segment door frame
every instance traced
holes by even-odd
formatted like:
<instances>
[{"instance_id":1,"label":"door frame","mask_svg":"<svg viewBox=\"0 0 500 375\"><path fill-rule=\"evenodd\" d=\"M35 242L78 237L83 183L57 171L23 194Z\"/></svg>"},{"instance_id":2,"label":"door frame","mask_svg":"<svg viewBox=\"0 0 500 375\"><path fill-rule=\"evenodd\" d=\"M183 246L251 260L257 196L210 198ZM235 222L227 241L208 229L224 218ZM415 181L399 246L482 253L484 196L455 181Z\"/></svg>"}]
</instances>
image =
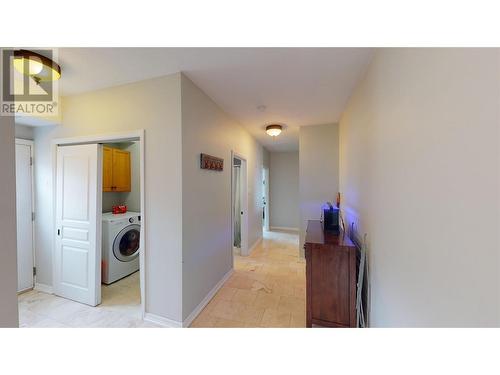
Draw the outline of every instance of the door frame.
<instances>
[{"instance_id":1,"label":"door frame","mask_svg":"<svg viewBox=\"0 0 500 375\"><path fill-rule=\"evenodd\" d=\"M241 256L248 256L249 244L249 240L248 235L249 233L248 226L249 221L248 218L248 166L247 159L244 155L232 150L231 153L231 174L230 172L231 180L231 227L231 252L233 260L233 268L234 266L234 255L233 251L234 237L234 218L233 183L234 159L238 159L242 161L242 166L240 171L241 181L241 190L240 197L244 197L241 202L243 214L241 220ZM243 162L245 167L243 169Z\"/></svg>"},{"instance_id":2,"label":"door frame","mask_svg":"<svg viewBox=\"0 0 500 375\"><path fill-rule=\"evenodd\" d=\"M270 183L269 179L270 175L269 171L269 167L263 167L263 172L265 184L264 189L264 195L266 204L265 205L264 209L265 217L263 225L264 230L269 231L270 229L270 210L269 193Z\"/></svg>"},{"instance_id":3,"label":"door frame","mask_svg":"<svg viewBox=\"0 0 500 375\"><path fill-rule=\"evenodd\" d=\"M36 267L36 255L35 248L36 244L35 237L35 221L36 217L35 204L35 193L34 170L34 140L28 140L20 138L15 138L15 145L21 145L30 146L31 168L31 209L32 215L35 215L35 218L31 220L32 224L32 249L33 267L37 268ZM33 281L32 290L36 285L36 273L33 277ZM28 289L17 292L22 293L26 291L30 290L29 287ZM17 191L17 185L16 187L16 193Z\"/></svg>"},{"instance_id":4,"label":"door frame","mask_svg":"<svg viewBox=\"0 0 500 375\"><path fill-rule=\"evenodd\" d=\"M52 153L52 158L53 208L53 229L54 237L57 230L56 219L56 200L57 162L57 150L58 146L88 144L121 142L132 141L138 141L140 146L139 154L140 160L140 193L141 215L140 247L139 262L141 305L141 317L144 318L146 302L145 284L146 280L145 274L146 270L145 264L146 248L145 230L147 221L146 217L145 198L145 133L144 129L140 129L127 132L109 133L53 139L51 143ZM54 281L55 266L54 262L55 242L54 240L52 252L52 273ZM102 223L102 206L98 211L98 221ZM102 178L98 175L100 183L102 185ZM98 199L100 205L102 199Z\"/></svg>"}]
</instances>

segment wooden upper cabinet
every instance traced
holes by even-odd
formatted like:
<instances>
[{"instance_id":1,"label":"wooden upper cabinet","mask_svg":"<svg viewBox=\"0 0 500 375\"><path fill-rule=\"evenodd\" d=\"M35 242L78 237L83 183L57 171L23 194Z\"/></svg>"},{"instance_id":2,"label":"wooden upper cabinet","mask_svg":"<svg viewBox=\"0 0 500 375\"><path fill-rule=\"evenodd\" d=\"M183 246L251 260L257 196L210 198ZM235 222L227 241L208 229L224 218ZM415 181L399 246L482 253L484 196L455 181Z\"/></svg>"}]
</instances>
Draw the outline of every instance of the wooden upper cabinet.
<instances>
[{"instance_id":1,"label":"wooden upper cabinet","mask_svg":"<svg viewBox=\"0 0 500 375\"><path fill-rule=\"evenodd\" d=\"M130 156L130 152L119 149L112 148L104 146L103 149L103 192L131 192L131 175Z\"/></svg>"},{"instance_id":2,"label":"wooden upper cabinet","mask_svg":"<svg viewBox=\"0 0 500 375\"><path fill-rule=\"evenodd\" d=\"M103 177L102 184L104 193L105 192L109 192L113 191L112 188L113 184L112 183L112 148L104 146L103 147Z\"/></svg>"},{"instance_id":3,"label":"wooden upper cabinet","mask_svg":"<svg viewBox=\"0 0 500 375\"><path fill-rule=\"evenodd\" d=\"M112 149L113 160L112 167L113 172L112 176L113 186L114 187L113 191L122 192L131 192L131 175L130 156L130 152L118 149Z\"/></svg>"}]
</instances>

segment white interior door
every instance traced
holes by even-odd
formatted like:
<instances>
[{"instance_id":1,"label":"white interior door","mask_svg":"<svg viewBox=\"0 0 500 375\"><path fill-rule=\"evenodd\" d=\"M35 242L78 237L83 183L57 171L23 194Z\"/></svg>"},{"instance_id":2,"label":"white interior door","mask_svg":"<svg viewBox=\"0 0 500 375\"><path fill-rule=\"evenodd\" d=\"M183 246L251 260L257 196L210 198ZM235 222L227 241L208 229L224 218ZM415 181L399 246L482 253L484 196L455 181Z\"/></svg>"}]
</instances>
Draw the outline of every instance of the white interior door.
<instances>
[{"instance_id":1,"label":"white interior door","mask_svg":"<svg viewBox=\"0 0 500 375\"><path fill-rule=\"evenodd\" d=\"M100 270L101 254L101 180L102 167L101 162L101 145L91 144L88 145L57 146L56 190L56 235L54 261L54 293L60 296L93 306L101 303L101 274Z\"/></svg>"},{"instance_id":2,"label":"white interior door","mask_svg":"<svg viewBox=\"0 0 500 375\"><path fill-rule=\"evenodd\" d=\"M33 231L33 209L32 172L32 147L31 142L27 142L20 140L16 140L16 185L17 249L18 291L19 292L33 288L34 284L34 264Z\"/></svg>"}]
</instances>

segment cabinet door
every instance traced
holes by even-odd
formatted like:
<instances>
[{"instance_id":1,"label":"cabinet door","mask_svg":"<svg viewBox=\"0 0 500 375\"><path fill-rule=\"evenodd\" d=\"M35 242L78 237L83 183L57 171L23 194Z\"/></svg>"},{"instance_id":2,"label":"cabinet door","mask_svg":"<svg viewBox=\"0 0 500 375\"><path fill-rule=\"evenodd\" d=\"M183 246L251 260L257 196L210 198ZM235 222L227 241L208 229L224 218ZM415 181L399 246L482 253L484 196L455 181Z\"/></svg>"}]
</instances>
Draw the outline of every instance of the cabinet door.
<instances>
[{"instance_id":1,"label":"cabinet door","mask_svg":"<svg viewBox=\"0 0 500 375\"><path fill-rule=\"evenodd\" d=\"M112 165L113 161L112 150L111 148L103 146L103 176L102 183L103 191L105 192L109 192L113 191L112 188L113 184L112 183Z\"/></svg>"},{"instance_id":2,"label":"cabinet door","mask_svg":"<svg viewBox=\"0 0 500 375\"><path fill-rule=\"evenodd\" d=\"M350 293L349 262L349 253L341 248L335 247L323 248L317 244L317 248L313 249L310 260L312 285L311 290L311 296L312 318L320 320L324 322L341 326L349 326L350 322Z\"/></svg>"},{"instance_id":3,"label":"cabinet door","mask_svg":"<svg viewBox=\"0 0 500 375\"><path fill-rule=\"evenodd\" d=\"M130 152L118 149L112 149L113 157L113 161L112 166L113 170L112 177L112 191L119 192L131 192L131 181L130 158Z\"/></svg>"}]
</instances>

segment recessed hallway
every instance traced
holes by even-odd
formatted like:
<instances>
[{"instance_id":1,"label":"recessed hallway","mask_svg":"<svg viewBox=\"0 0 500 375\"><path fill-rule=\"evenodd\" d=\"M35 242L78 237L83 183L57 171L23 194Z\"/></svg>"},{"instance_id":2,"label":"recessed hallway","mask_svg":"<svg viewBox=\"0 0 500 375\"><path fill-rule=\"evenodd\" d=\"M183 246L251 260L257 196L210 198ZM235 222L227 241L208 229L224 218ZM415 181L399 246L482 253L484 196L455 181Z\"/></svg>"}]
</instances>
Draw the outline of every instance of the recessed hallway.
<instances>
[{"instance_id":1,"label":"recessed hallway","mask_svg":"<svg viewBox=\"0 0 500 375\"><path fill-rule=\"evenodd\" d=\"M273 231L275 232L264 232L264 241L247 257L235 256L234 265L234 273L191 325L191 327L305 327L305 261L299 257L298 234L294 233Z\"/></svg>"}]
</instances>

